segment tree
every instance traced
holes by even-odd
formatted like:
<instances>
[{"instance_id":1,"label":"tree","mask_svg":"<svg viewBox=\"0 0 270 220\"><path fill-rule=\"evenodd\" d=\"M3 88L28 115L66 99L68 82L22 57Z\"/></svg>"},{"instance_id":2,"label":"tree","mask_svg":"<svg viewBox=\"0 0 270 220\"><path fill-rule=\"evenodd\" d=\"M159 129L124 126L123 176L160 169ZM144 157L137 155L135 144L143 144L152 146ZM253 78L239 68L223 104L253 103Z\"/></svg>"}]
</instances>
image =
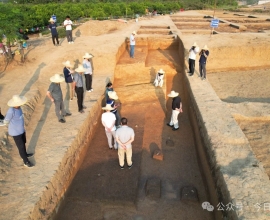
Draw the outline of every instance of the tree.
<instances>
[{"instance_id":1,"label":"tree","mask_svg":"<svg viewBox=\"0 0 270 220\"><path fill-rule=\"evenodd\" d=\"M10 4L2 4L0 8L0 21L1 19L0 26L0 37L1 41L5 43L8 49L8 59L12 59L10 44L15 41L19 38L18 32L20 25L21 15L20 11L17 7L13 7L12 8Z\"/></svg>"}]
</instances>

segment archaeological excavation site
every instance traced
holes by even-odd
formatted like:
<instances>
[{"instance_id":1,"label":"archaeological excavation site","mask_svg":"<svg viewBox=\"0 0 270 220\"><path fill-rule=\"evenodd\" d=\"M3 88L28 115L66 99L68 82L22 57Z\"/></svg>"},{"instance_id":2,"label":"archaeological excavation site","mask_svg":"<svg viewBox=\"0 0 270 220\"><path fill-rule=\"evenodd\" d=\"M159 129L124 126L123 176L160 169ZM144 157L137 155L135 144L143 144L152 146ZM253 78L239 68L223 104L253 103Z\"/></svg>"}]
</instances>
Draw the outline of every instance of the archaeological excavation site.
<instances>
[{"instance_id":1,"label":"archaeological excavation site","mask_svg":"<svg viewBox=\"0 0 270 220\"><path fill-rule=\"evenodd\" d=\"M266 220L270 218L270 88L270 37L270 17L261 15L237 14L216 10L215 18L219 19L219 27L211 30L210 23L214 16L212 11L187 11L175 14L141 19L123 24L116 21L88 21L77 28L81 34L76 37L74 45L68 45L65 38L55 53L51 54L50 39L40 39L32 42L37 44L27 58L28 62L23 66L14 66L1 75L0 92L4 98L1 104L2 113L8 111L5 105L13 93L24 95L29 99L23 108L26 125L28 152L36 154L29 159L36 165L30 169L23 167L13 140L7 133L7 127L1 127L0 136L1 197L0 201L1 213L0 219L6 220L39 219L62 220L198 220L226 220L249 219ZM46 97L50 77L57 72L62 73L61 61L69 60L73 62L75 69L82 61L82 55L89 50L94 56L93 92L84 94L85 115L77 112L76 101L65 100L66 109L72 113L65 124L59 124L56 119L53 106ZM117 150L109 150L106 136L101 120L102 109L105 105L105 85L111 81L121 103L119 110L121 117L128 118L128 125L134 129L135 139L132 145L132 154L133 167L120 169ZM188 62L189 50L195 41L201 49L207 44L210 53L206 63L207 75L204 81L200 78L198 55L193 76L189 76ZM172 91L178 92L183 106L183 113L178 115L179 129L174 131L166 124L170 121L172 109L172 99L167 96ZM133 31L137 31L135 51L135 58L129 58L129 36ZM165 71L163 87L155 87L153 83L157 73L161 69ZM23 79L11 77L20 67L27 73ZM62 89L65 98L67 88L63 82ZM97 28L95 33L90 33L90 27ZM106 32L105 24L112 25ZM36 56L41 52L45 53L43 57ZM13 84L12 88L8 91L8 84Z\"/></svg>"}]
</instances>

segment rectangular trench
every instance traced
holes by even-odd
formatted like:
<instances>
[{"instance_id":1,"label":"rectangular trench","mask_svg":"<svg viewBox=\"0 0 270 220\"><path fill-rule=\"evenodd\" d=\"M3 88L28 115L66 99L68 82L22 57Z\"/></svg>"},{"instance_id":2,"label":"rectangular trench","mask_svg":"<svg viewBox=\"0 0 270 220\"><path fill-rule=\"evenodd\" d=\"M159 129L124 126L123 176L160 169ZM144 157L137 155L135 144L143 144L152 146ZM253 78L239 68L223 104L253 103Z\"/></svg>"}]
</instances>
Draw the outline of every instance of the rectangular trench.
<instances>
[{"instance_id":1,"label":"rectangular trench","mask_svg":"<svg viewBox=\"0 0 270 220\"><path fill-rule=\"evenodd\" d=\"M205 153L203 151L201 139L198 132L193 132L191 125L194 121L194 114L188 107L190 102L184 81L184 65L182 48L170 39L163 42L149 42L142 40L137 47L134 54L146 53L145 58L134 63L124 62L128 57L125 42L117 53L118 64L115 69L114 86L122 103L121 115L130 119L130 126L134 128L136 135L133 150L134 167L130 170L123 171L119 169L116 152L108 152L104 130L99 120L93 132L90 142L80 156L80 167L74 178L61 203L60 211L51 215L52 219L89 219L89 215L93 219L120 219L132 219L137 216L143 219L158 219L169 215L174 220L174 215L186 217L186 219L221 219L221 212L208 212L202 209L201 203L207 201L216 206L218 202L215 187ZM165 97L172 89L179 91L183 102L185 114L179 117L180 127L179 133L174 133L165 125L170 117L170 101ZM148 183L154 179L160 180L160 196L154 199L145 192ZM166 78L164 88L155 88L152 84L155 73L160 67L166 71ZM186 187L194 187L198 193L197 199L185 198L181 194ZM161 150L164 155L164 162L155 161L151 158L155 150ZM169 212L164 206L164 201L171 207ZM135 74L139 75L131 80L129 76ZM168 146L171 140L177 146ZM151 210L160 207L158 212ZM102 114L99 109L97 115ZM122 211L123 207L128 211ZM155 206L150 205L155 202ZM143 97L148 94L146 99ZM118 211L114 210L116 206Z\"/></svg>"}]
</instances>

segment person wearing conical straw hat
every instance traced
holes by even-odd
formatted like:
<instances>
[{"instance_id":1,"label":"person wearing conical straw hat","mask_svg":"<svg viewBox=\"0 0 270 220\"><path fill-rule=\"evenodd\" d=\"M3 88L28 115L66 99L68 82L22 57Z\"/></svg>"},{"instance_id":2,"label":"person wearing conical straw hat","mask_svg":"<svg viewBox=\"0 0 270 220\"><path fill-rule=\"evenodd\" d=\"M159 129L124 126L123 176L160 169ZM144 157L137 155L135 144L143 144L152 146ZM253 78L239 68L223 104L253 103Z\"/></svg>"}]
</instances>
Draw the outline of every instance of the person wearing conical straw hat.
<instances>
[{"instance_id":1,"label":"person wearing conical straw hat","mask_svg":"<svg viewBox=\"0 0 270 220\"><path fill-rule=\"evenodd\" d=\"M206 80L206 65L207 59L209 55L209 50L207 46L206 44L200 52L199 54L200 56L199 63L199 67L200 77L203 79L201 80Z\"/></svg>"},{"instance_id":2,"label":"person wearing conical straw hat","mask_svg":"<svg viewBox=\"0 0 270 220\"><path fill-rule=\"evenodd\" d=\"M110 111L115 114L116 118L116 127L119 127L120 125L120 119L121 119L117 108L122 104L120 102L116 102L117 99L118 101L118 97L115 91L109 91L108 94L108 99L106 104L112 105L110 106L114 109Z\"/></svg>"},{"instance_id":3,"label":"person wearing conical straw hat","mask_svg":"<svg viewBox=\"0 0 270 220\"><path fill-rule=\"evenodd\" d=\"M62 92L60 84L60 83L65 81L64 77L63 77L58 74L56 74L50 78L51 83L47 92L47 95L51 102L55 104L55 112L59 122L61 123L65 123L66 122L64 118L66 116L70 116L71 114L72 113L67 113L65 109L65 105L64 105ZM61 115L60 113L61 111Z\"/></svg>"},{"instance_id":4,"label":"person wearing conical straw hat","mask_svg":"<svg viewBox=\"0 0 270 220\"><path fill-rule=\"evenodd\" d=\"M195 68L196 55L199 51L199 47L197 45L195 41L194 43L190 49L189 52L189 76L193 76Z\"/></svg>"},{"instance_id":5,"label":"person wearing conical straw hat","mask_svg":"<svg viewBox=\"0 0 270 220\"><path fill-rule=\"evenodd\" d=\"M132 58L136 58L134 57L135 47L135 43L136 45L135 38L136 33L134 30L130 36L130 57Z\"/></svg>"},{"instance_id":6,"label":"person wearing conical straw hat","mask_svg":"<svg viewBox=\"0 0 270 220\"><path fill-rule=\"evenodd\" d=\"M72 101L74 96L73 83L73 78L72 73L74 73L74 71L72 69L73 66L69 60L66 61L62 63L64 66L63 71L65 79L66 84L67 82L68 93L69 95L68 100Z\"/></svg>"},{"instance_id":7,"label":"person wearing conical straw hat","mask_svg":"<svg viewBox=\"0 0 270 220\"><path fill-rule=\"evenodd\" d=\"M17 147L21 158L23 159L24 165L25 166L29 167L33 167L34 165L29 161L28 157L30 157L34 155L32 154L28 154L26 151L26 145L25 147L26 142L26 138L24 122L24 118L23 113L21 107L23 105L27 102L27 98L23 96L15 95L8 101L7 105L10 107L7 112L4 121L5 124L8 124L8 132L10 136L12 136Z\"/></svg>"},{"instance_id":8,"label":"person wearing conical straw hat","mask_svg":"<svg viewBox=\"0 0 270 220\"><path fill-rule=\"evenodd\" d=\"M59 42L57 28L55 27L57 27L55 23L55 20L52 18L51 17L49 21L50 23L48 27L50 29L52 37L52 39L54 46L55 46L59 46ZM55 39L57 43L57 45L55 43Z\"/></svg>"},{"instance_id":9,"label":"person wearing conical straw hat","mask_svg":"<svg viewBox=\"0 0 270 220\"><path fill-rule=\"evenodd\" d=\"M171 91L167 96L172 98L172 112L171 119L169 123L166 124L171 127L172 127L172 130L175 131L179 129L178 118L179 113L182 113L182 104L180 96L179 98L179 93L175 92L176 91Z\"/></svg>"},{"instance_id":10,"label":"person wearing conical straw hat","mask_svg":"<svg viewBox=\"0 0 270 220\"><path fill-rule=\"evenodd\" d=\"M85 78L86 88L87 92L91 92L93 91L92 84L93 65L92 58L94 56L90 55L92 54L86 53L85 54L83 57L84 61L83 59L83 67L87 70L84 72Z\"/></svg>"},{"instance_id":11,"label":"person wearing conical straw hat","mask_svg":"<svg viewBox=\"0 0 270 220\"><path fill-rule=\"evenodd\" d=\"M155 80L153 84L157 87L158 86L162 87L163 85L163 81L164 75L165 73L163 69L161 69L157 72Z\"/></svg>"},{"instance_id":12,"label":"person wearing conical straw hat","mask_svg":"<svg viewBox=\"0 0 270 220\"><path fill-rule=\"evenodd\" d=\"M117 147L117 143L115 137L116 128L115 124L116 118L115 114L110 111L114 109L110 104L106 104L106 106L101 108L106 111L102 114L101 119L102 123L105 128L105 133L107 137L108 141L109 149L113 149L112 142L112 137L114 137L114 148L116 151Z\"/></svg>"},{"instance_id":13,"label":"person wearing conical straw hat","mask_svg":"<svg viewBox=\"0 0 270 220\"><path fill-rule=\"evenodd\" d=\"M86 70L87 69L83 68L83 65L78 65L78 68L75 69L75 73L73 77L74 77L74 84L73 84L75 92L76 92L77 96L78 111L81 113L84 113L84 109L87 108L83 106L83 96L84 92L83 85L83 80L82 75Z\"/></svg>"}]
</instances>

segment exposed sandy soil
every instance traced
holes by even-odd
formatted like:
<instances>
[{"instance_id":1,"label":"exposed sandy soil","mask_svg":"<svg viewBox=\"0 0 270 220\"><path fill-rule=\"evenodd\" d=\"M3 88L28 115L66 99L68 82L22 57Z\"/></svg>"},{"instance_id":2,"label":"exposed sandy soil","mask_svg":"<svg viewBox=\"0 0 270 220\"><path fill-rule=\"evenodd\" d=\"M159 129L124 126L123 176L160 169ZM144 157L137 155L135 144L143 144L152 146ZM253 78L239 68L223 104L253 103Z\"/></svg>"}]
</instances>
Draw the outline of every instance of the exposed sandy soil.
<instances>
[{"instance_id":1,"label":"exposed sandy soil","mask_svg":"<svg viewBox=\"0 0 270 220\"><path fill-rule=\"evenodd\" d=\"M261 161L269 177L270 177L270 153L269 149L270 137L270 119L270 113L269 109L270 105L270 92L269 88L270 84L270 78L269 69L264 70L258 70L250 71L214 73L208 75L208 79L221 100L227 103L244 133L250 142L252 148L258 160Z\"/></svg>"},{"instance_id":2,"label":"exposed sandy soil","mask_svg":"<svg viewBox=\"0 0 270 220\"><path fill-rule=\"evenodd\" d=\"M35 140L36 144L40 138L40 146L47 143L46 134L46 129L55 131L54 141L59 144L59 137L57 132L69 131L73 124L69 124L64 129L53 126L57 122L54 117L48 115L50 104L48 109L44 108L45 103L48 106L44 95L48 87L48 78L55 73L61 72L62 66L59 69L59 64L65 60L69 59L78 64L81 57L88 49L90 44L86 42L76 42L76 38L85 37L91 41L91 36L99 36L104 39L106 34L118 31L125 30L130 24L121 23L116 21L90 21L85 24L77 28L74 34L75 38L75 43L73 48L68 46L65 41L61 40L62 46L58 48L54 48L50 38L32 39L31 45L25 53L27 58L25 64L20 64L17 57L13 63L8 66L7 71L0 75L1 80L0 85L1 102L2 112L5 113L7 109L6 103L10 99L12 95L22 91L25 93L30 90L31 86L37 87L42 93L42 98L39 104L40 108L35 111L37 115L33 118L41 125L47 118L48 124L41 129ZM99 133L93 141L95 148L89 148L87 155L92 159L84 162L78 175L90 167L90 173L86 172L84 178L76 180L80 189L73 188L70 195L77 195L79 191L82 196L86 196L83 189L89 187L88 193L95 195L95 199L107 199L110 195L103 192L103 194L98 193L102 184L107 187L105 192L113 191L114 199L122 199L124 195L118 194L116 190L122 190L121 186L114 182L114 188L110 188L108 181L116 176L124 179L124 175L114 167L115 176L108 170L113 166L117 165L117 159L116 152L107 152L104 132L101 125L96 132ZM233 98L227 102L236 102L247 101L251 103L256 102L265 102L269 103L269 75L267 71L256 72L252 75L248 73L232 73L227 75L223 73L216 73L208 76L210 82L217 92L221 99ZM138 138L135 144L134 161L139 161L139 154L143 147L150 147L151 141L151 126L156 127L151 124L144 124L146 128L141 127L146 117L152 123L161 126L161 124L154 120L156 116L162 120L164 110L159 107L158 113L154 114L142 115L137 114L131 106L128 105L123 108L123 113L135 118L131 120L131 125L139 124L138 131ZM1 164L1 184L4 185L6 180L19 178L23 178L25 172L21 166L21 161L18 155L16 147L8 146L6 150L1 156L0 160ZM267 121L262 127L266 129L256 131L261 125L255 126L254 129L246 129L250 124L240 123L241 128L245 131L253 146L257 144L256 140L260 141L260 145L265 141L269 144L269 138L267 137L269 126ZM113 40L108 39L104 45L99 45L101 53L97 48L95 55L100 58L95 60L94 66L105 75L115 70L106 70L106 62L110 62L111 57L103 54L106 49L115 47ZM226 45L224 39L234 39L230 42L230 46L246 45L258 40L253 36L246 36L242 35L237 37L232 36L226 37L222 37L218 40L221 46ZM183 166L190 160L194 161L193 168L195 174L191 173L185 173L192 183L199 183L201 178L198 172L198 166L195 159L194 150L190 149L190 155L183 159ZM195 41L200 42L200 45L212 43L218 51L218 46L209 41L209 36L195 35L192 34L184 36L186 45L190 45ZM109 216L116 216L112 205L102 204L96 203L89 212L94 212L97 206L104 211L105 219L114 219ZM182 178L180 175L179 179L173 179L172 183L167 181L164 189L168 189L166 196L173 200L174 196L177 191L173 191L173 184L178 183ZM176 142L185 149L193 145L193 141L189 134L180 129L183 140L188 136L186 142ZM187 204L184 212L168 209L171 215L171 219L178 219L178 214L190 214L192 219L192 214L186 212L189 208ZM209 214L205 212L202 214L197 202L194 206L197 211L194 216L201 216L201 219L210 219ZM267 153L267 149L263 148L257 149L253 148L259 159L266 160L269 158L260 156ZM182 167L170 173L170 167L162 168L163 174L162 178L166 177L166 171L173 175L178 175L180 171L184 171ZM173 157L175 152L169 148L165 149L172 159L171 167L177 161L177 157ZM139 165L135 165L130 174L133 179L139 175ZM28 129L30 138L35 132L36 122L32 124ZM232 107L232 112L240 114L246 109L241 107L237 108ZM197 187L203 199L207 197L202 185ZM171 130L162 127L162 135L166 138ZM186 114L181 119L183 124L186 123L187 128L190 129ZM151 106L145 104L141 109L145 114L145 109L156 109ZM87 181L89 178L93 178L91 183L94 187L90 185L84 185L82 181ZM128 206L127 209L132 211L133 217L137 215L133 206ZM261 139L253 138L249 138L252 132L256 132L256 136L261 136ZM133 194L125 200L134 202L135 194ZM151 166L147 172L158 172L154 166ZM0 57L0 72L3 68L3 57ZM167 82L167 93L170 89L173 82ZM143 216L148 211L141 207L142 212L138 214ZM150 215L155 217L160 214L161 217L164 213L158 212ZM141 145L143 138L148 141L146 146ZM69 107L75 111L76 106L73 102ZM24 186L27 190L28 179L24 179ZM148 59L148 68L155 59ZM77 200L72 196L68 198L67 204L72 200ZM147 205L152 206L156 202L148 201ZM91 157L93 153L99 155L96 159ZM141 158L149 158L149 152ZM77 205L84 206L81 201L77 201ZM157 205L162 208L164 200ZM177 156L182 155L180 151L176 150ZM43 153L49 152L51 149L44 149ZM87 101L95 98L87 96ZM148 129L148 132L143 134L143 129ZM129 178L126 183L134 183ZM8 202L16 202L11 197ZM215 59L210 56L209 63ZM260 85L268 85L262 89ZM256 112L262 112L256 107ZM208 14L209 12L203 11L201 13ZM248 74L248 77L243 77L244 74ZM131 190L136 188L133 184ZM107 176L102 176L104 171ZM104 153L107 157L101 157ZM96 213L98 217L102 213ZM75 210L69 209L77 214ZM253 114L250 109L249 114ZM50 159L50 163L55 162ZM189 185L190 181L185 183ZM104 138L101 143L100 139ZM157 57L161 57L160 53ZM46 72L42 71L46 68ZM25 176L29 176L28 172ZM97 176L100 172L101 176ZM179 201L173 204L180 203ZM242 52L237 55L240 56ZM168 114L166 118L168 121Z\"/></svg>"}]
</instances>

